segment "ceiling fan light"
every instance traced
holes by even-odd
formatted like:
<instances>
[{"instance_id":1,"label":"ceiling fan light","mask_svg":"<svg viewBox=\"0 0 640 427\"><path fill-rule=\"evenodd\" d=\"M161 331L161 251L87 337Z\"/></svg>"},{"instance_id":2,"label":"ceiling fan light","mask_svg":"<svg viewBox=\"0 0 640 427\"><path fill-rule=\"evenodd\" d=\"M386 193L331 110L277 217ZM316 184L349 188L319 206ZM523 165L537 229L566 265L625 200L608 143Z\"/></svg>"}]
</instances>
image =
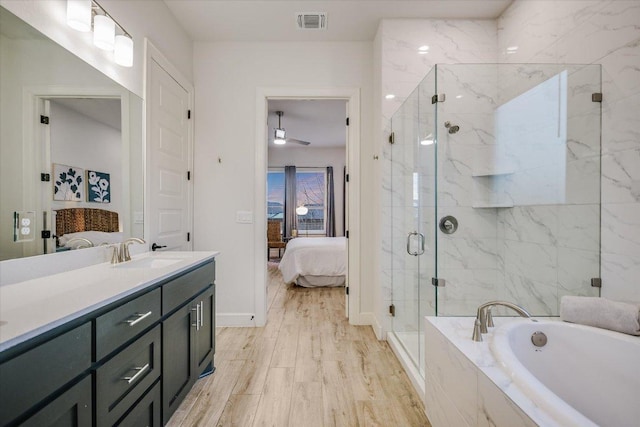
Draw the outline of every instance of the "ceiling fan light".
<instances>
[{"instance_id":1,"label":"ceiling fan light","mask_svg":"<svg viewBox=\"0 0 640 427\"><path fill-rule=\"evenodd\" d=\"M302 204L295 209L297 215L302 216L307 214L308 212L308 208Z\"/></svg>"},{"instance_id":2,"label":"ceiling fan light","mask_svg":"<svg viewBox=\"0 0 640 427\"><path fill-rule=\"evenodd\" d=\"M274 144L278 145L282 145L286 144L286 140L281 138L278 138L274 139Z\"/></svg>"},{"instance_id":3,"label":"ceiling fan light","mask_svg":"<svg viewBox=\"0 0 640 427\"><path fill-rule=\"evenodd\" d=\"M275 139L284 139L286 138L286 134L284 129L282 128L276 128L275 131Z\"/></svg>"}]
</instances>

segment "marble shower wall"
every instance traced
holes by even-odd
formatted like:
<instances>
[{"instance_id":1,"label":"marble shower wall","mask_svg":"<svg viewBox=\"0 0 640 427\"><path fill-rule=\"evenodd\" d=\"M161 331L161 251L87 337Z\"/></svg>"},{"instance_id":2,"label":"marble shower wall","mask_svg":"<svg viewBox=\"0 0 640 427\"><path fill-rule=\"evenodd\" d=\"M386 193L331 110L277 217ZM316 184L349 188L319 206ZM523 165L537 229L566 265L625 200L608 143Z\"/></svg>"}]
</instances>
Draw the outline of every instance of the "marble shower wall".
<instances>
[{"instance_id":1,"label":"marble shower wall","mask_svg":"<svg viewBox=\"0 0 640 427\"><path fill-rule=\"evenodd\" d=\"M377 316L383 331L393 330L391 318L386 310L392 301L392 282L394 278L403 278L397 285L408 282L416 286L407 287L396 286L394 300L406 301L406 309L397 306L397 316L394 320L399 329L417 331L421 317L417 313L417 306L422 316L434 311L434 289L430 283L431 274L427 270L433 266L419 269L415 266L416 258L406 254L406 234L415 228L413 214L418 211L423 222L423 229L434 230L433 205L436 197L428 187L434 183L425 177L433 176L435 167L428 170L434 163L433 154L434 148L417 147L418 138L427 137L418 133L436 125L434 114L421 115L419 129L415 129L413 148L402 148L387 143L392 116L437 63L495 63L497 59L496 21L482 20L427 20L399 19L382 21L378 29L375 46L379 58L381 97L381 116L380 140L382 144L380 170L382 187L381 202L381 304ZM415 207L412 200L413 182L409 177L414 164L415 155L427 169L420 171L424 178L418 183L425 197L421 199L422 206ZM420 108L424 111L431 107L430 101L425 103L426 95L431 96L436 84L427 77L417 95ZM428 258L420 257L425 262L433 262L433 235L426 235ZM400 191L393 191L392 176L397 178L401 172L407 182ZM419 54L420 46L429 46L428 53ZM420 295L419 301L408 301L413 295ZM387 94L395 94L395 99L384 99ZM417 288L417 277L422 285ZM413 263L408 269L406 263Z\"/></svg>"},{"instance_id":2,"label":"marble shower wall","mask_svg":"<svg viewBox=\"0 0 640 427\"><path fill-rule=\"evenodd\" d=\"M640 301L640 113L640 2L620 0L595 1L565 0L534 1L516 0L498 20L499 61L505 63L577 63L602 65L602 153L600 182L579 180L583 171L597 167L599 156L591 155L593 145L569 140L567 171L575 177L567 183L580 186L574 189L575 203L555 212L540 213L544 226L566 236L567 245L551 255L533 246L536 242L530 241L527 250L557 259L560 269L557 276L561 286L558 292L572 292L583 278L577 278L573 272L592 267L598 258L601 260L602 296L620 301ZM589 224L598 216L597 206L592 199L592 188L601 185L601 253L597 254L593 249L598 238ZM586 112L569 118L568 127L584 131L583 135L591 135L595 124ZM512 210L510 219L504 214L502 220L508 229L521 220L530 225L526 217L532 215L532 206L522 211Z\"/></svg>"}]
</instances>

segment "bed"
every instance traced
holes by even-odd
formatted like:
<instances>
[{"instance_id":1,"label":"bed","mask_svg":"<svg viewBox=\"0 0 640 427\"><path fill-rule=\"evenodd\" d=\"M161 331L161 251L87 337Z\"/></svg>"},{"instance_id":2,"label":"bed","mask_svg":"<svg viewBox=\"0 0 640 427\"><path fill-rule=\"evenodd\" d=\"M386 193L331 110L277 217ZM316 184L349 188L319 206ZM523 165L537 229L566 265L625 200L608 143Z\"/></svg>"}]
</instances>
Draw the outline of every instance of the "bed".
<instances>
[{"instance_id":1,"label":"bed","mask_svg":"<svg viewBox=\"0 0 640 427\"><path fill-rule=\"evenodd\" d=\"M290 240L287 244L286 249L279 265L279 269L282 273L285 283L294 283L304 287L333 286L341 286L345 285L347 256L346 251L346 237L299 237Z\"/></svg>"},{"instance_id":2,"label":"bed","mask_svg":"<svg viewBox=\"0 0 640 427\"><path fill-rule=\"evenodd\" d=\"M87 239L95 246L105 243L117 243L123 241L123 233L119 231L119 220L118 213L101 209L85 208L69 208L55 210L56 234L56 244L57 250L77 249L81 247L85 247L88 245L81 239Z\"/></svg>"}]
</instances>

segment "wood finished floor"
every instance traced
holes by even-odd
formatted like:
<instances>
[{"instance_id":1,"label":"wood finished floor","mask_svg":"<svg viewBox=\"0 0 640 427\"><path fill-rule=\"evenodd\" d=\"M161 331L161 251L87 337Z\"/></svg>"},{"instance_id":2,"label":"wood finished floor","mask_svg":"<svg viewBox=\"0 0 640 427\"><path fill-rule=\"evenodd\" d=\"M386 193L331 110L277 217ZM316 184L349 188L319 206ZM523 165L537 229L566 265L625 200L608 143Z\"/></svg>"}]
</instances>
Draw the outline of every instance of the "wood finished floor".
<instances>
[{"instance_id":1,"label":"wood finished floor","mask_svg":"<svg viewBox=\"0 0 640 427\"><path fill-rule=\"evenodd\" d=\"M422 403L397 359L386 342L378 341L370 326L350 326L344 315L344 288L303 288L285 285L278 271L270 262L268 293L268 323L263 328L218 328L216 332L215 374L198 381L169 422L168 426L239 426L312 427L429 426Z\"/></svg>"}]
</instances>

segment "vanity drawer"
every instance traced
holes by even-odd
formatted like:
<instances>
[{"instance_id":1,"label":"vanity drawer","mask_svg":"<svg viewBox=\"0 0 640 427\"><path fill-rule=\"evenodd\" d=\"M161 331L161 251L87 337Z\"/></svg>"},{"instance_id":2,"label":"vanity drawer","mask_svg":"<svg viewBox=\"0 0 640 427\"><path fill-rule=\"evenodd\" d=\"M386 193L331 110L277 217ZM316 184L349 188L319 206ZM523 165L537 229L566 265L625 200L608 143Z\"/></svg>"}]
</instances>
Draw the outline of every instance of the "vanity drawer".
<instances>
[{"instance_id":1,"label":"vanity drawer","mask_svg":"<svg viewBox=\"0 0 640 427\"><path fill-rule=\"evenodd\" d=\"M162 427L161 412L161 395L160 382L157 382L153 387L135 406L123 419L119 421L117 425L120 427L137 427L141 426L156 427Z\"/></svg>"},{"instance_id":2,"label":"vanity drawer","mask_svg":"<svg viewBox=\"0 0 640 427\"><path fill-rule=\"evenodd\" d=\"M215 272L215 262L210 262L200 267L173 280L162 286L162 314L165 315L171 312L188 301L194 296L206 288L214 282Z\"/></svg>"},{"instance_id":3,"label":"vanity drawer","mask_svg":"<svg viewBox=\"0 0 640 427\"><path fill-rule=\"evenodd\" d=\"M54 338L5 362L0 365L0 425L5 425L27 411L86 370L91 366L91 326L89 322Z\"/></svg>"},{"instance_id":4,"label":"vanity drawer","mask_svg":"<svg viewBox=\"0 0 640 427\"><path fill-rule=\"evenodd\" d=\"M158 324L156 327L145 334L108 361L96 371L96 418L98 426L112 425L125 413L160 376L161 368L161 328Z\"/></svg>"},{"instance_id":5,"label":"vanity drawer","mask_svg":"<svg viewBox=\"0 0 640 427\"><path fill-rule=\"evenodd\" d=\"M126 342L134 337L160 319L161 293L160 289L158 288L135 299L101 316L96 319L96 361L98 361Z\"/></svg>"}]
</instances>

